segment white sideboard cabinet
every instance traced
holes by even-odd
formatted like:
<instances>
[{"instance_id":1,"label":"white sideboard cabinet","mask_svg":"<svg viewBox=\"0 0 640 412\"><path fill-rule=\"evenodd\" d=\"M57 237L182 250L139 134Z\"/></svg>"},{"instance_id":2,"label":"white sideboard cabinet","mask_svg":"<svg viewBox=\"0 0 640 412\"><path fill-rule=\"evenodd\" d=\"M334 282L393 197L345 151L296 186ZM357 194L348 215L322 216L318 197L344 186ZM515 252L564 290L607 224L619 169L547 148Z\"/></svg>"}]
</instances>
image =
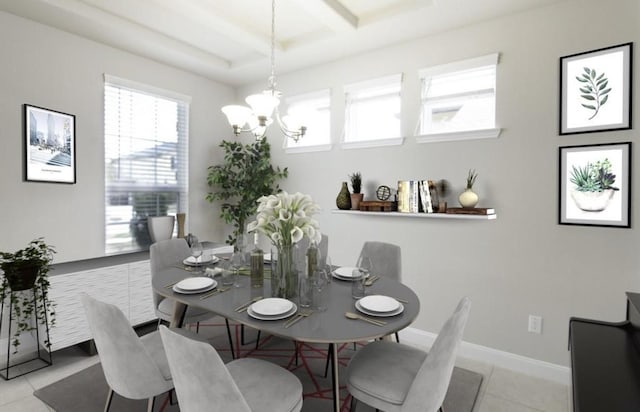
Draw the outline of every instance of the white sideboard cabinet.
<instances>
[{"instance_id":1,"label":"white sideboard cabinet","mask_svg":"<svg viewBox=\"0 0 640 412\"><path fill-rule=\"evenodd\" d=\"M56 267L50 274L50 298L55 303L56 317L56 324L50 331L50 338L53 350L57 350L90 340L92 338L79 297L81 292L85 292L96 299L113 304L120 308L133 326L156 319L153 307L149 261L147 255L145 260L137 260L115 264L113 259L96 259L84 266L91 266L91 269L82 269L82 266L71 266L63 267L65 273L56 274Z\"/></svg>"}]
</instances>

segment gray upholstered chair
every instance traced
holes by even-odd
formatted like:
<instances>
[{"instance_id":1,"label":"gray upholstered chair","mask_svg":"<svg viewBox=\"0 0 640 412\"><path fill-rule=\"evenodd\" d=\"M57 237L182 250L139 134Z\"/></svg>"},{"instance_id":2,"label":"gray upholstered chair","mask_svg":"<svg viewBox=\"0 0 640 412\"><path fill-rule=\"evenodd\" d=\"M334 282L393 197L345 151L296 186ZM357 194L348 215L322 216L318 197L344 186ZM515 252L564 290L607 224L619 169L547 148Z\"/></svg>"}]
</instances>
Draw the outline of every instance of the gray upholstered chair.
<instances>
[{"instance_id":1,"label":"gray upholstered chair","mask_svg":"<svg viewBox=\"0 0 640 412\"><path fill-rule=\"evenodd\" d=\"M383 276L400 282L402 281L401 270L401 248L396 245L388 243L375 241L368 241L363 244L358 262L362 256L367 256L371 261L372 267L371 274L374 275Z\"/></svg>"},{"instance_id":2,"label":"gray upholstered chair","mask_svg":"<svg viewBox=\"0 0 640 412\"><path fill-rule=\"evenodd\" d=\"M348 390L352 396L351 412L355 410L355 398L375 408L389 412L431 412L442 411L442 406L450 381L458 348L460 344L470 309L470 300L466 297L461 300L452 316L445 323L428 354L418 349L405 345L388 341L376 341L363 347L353 356L348 365L345 378Z\"/></svg>"},{"instance_id":3,"label":"gray upholstered chair","mask_svg":"<svg viewBox=\"0 0 640 412\"><path fill-rule=\"evenodd\" d=\"M172 238L173 233L175 224L175 216L170 215L166 216L149 216L147 219L147 224L150 237L152 243Z\"/></svg>"},{"instance_id":4,"label":"gray upholstered chair","mask_svg":"<svg viewBox=\"0 0 640 412\"><path fill-rule=\"evenodd\" d=\"M158 241L150 246L150 270L152 278L161 270L176 264L176 262L180 262L191 255L190 249L185 239L181 238L173 238L171 239ZM171 299L166 298L152 290L155 313L160 321L170 322L173 316L174 306L175 302ZM197 327L196 331L199 331L199 322L205 320L212 318L216 315L205 310L194 307L188 306L184 318L184 324L196 323ZM235 358L232 337L228 320L225 320L230 347L232 357Z\"/></svg>"},{"instance_id":5,"label":"gray upholstered chair","mask_svg":"<svg viewBox=\"0 0 640 412\"><path fill-rule=\"evenodd\" d=\"M165 354L160 335L156 331L139 338L120 309L113 305L96 300L83 292L80 297L97 350L103 371L109 387L109 391L105 406L105 412L109 410L114 392L126 398L133 399L148 399L147 412L153 411L155 397L173 389L173 383L168 362ZM179 330L183 334L192 337L197 335L185 330Z\"/></svg>"},{"instance_id":6,"label":"gray upholstered chair","mask_svg":"<svg viewBox=\"0 0 640 412\"><path fill-rule=\"evenodd\" d=\"M295 412L301 410L303 401L301 383L297 377L285 369L270 362L252 358L244 358L233 361L225 365L216 351L212 346L185 338L161 326L160 331L173 377L181 412L229 411L240 412L260 411L265 412Z\"/></svg>"}]
</instances>

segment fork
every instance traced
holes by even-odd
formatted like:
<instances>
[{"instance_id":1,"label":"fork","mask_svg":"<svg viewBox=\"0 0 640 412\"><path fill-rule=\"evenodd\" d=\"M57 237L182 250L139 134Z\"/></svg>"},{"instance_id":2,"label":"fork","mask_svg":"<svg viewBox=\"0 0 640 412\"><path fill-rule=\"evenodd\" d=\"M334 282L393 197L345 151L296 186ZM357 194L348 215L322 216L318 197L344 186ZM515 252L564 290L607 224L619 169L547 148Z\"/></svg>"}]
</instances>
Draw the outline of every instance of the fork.
<instances>
[{"instance_id":1,"label":"fork","mask_svg":"<svg viewBox=\"0 0 640 412\"><path fill-rule=\"evenodd\" d=\"M376 276L378 275L374 276L371 276L369 279L365 280L365 286L369 286L373 285L373 283L380 279L380 276Z\"/></svg>"},{"instance_id":2,"label":"fork","mask_svg":"<svg viewBox=\"0 0 640 412\"><path fill-rule=\"evenodd\" d=\"M299 312L292 318L285 322L284 327L284 328L288 328L303 318L306 317L310 316L313 312L312 310L308 309L304 309Z\"/></svg>"},{"instance_id":3,"label":"fork","mask_svg":"<svg viewBox=\"0 0 640 412\"><path fill-rule=\"evenodd\" d=\"M203 300L212 296L228 291L232 287L223 287L218 289L217 289L206 294L201 296L200 299Z\"/></svg>"}]
</instances>

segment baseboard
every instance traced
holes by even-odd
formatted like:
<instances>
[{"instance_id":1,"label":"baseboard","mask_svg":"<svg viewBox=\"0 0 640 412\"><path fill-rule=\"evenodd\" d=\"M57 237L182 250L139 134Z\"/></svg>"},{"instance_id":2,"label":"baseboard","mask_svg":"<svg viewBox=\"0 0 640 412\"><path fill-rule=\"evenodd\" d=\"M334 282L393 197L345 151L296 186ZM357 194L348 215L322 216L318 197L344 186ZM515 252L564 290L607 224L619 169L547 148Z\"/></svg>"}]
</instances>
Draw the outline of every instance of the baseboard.
<instances>
[{"instance_id":1,"label":"baseboard","mask_svg":"<svg viewBox=\"0 0 640 412\"><path fill-rule=\"evenodd\" d=\"M483 346L462 341L459 351L459 356L473 360L492 364L496 366L511 370L527 375L549 380L566 385L571 385L571 375L570 368L563 366ZM431 347L437 335L433 333L428 332L415 328L406 328L400 332L401 341L405 342L409 344L427 349Z\"/></svg>"}]
</instances>

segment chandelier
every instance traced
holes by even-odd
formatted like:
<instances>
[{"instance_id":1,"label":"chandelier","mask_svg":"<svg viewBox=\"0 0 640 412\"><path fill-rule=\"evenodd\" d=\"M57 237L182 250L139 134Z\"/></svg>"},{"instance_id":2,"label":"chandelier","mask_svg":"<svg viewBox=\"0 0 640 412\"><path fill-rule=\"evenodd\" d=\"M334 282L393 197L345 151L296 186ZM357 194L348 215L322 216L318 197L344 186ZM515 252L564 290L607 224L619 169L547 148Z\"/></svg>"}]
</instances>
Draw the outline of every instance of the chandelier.
<instances>
[{"instance_id":1,"label":"chandelier","mask_svg":"<svg viewBox=\"0 0 640 412\"><path fill-rule=\"evenodd\" d=\"M265 137L267 128L273 121L272 117L275 113L275 119L284 134L296 142L305 135L306 127L299 123L300 122L291 115L281 118L278 108L282 93L276 89L275 72L275 0L272 0L271 41L271 74L268 79L269 83L269 88L261 93L248 96L245 100L250 107L239 105L229 105L222 107L222 111L226 116L228 121L233 128L233 132L237 136L242 132L250 132L259 140Z\"/></svg>"}]
</instances>

